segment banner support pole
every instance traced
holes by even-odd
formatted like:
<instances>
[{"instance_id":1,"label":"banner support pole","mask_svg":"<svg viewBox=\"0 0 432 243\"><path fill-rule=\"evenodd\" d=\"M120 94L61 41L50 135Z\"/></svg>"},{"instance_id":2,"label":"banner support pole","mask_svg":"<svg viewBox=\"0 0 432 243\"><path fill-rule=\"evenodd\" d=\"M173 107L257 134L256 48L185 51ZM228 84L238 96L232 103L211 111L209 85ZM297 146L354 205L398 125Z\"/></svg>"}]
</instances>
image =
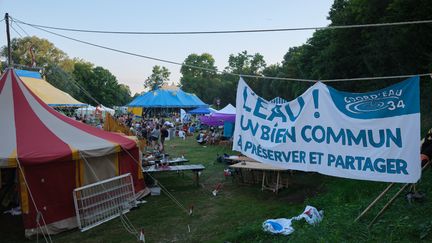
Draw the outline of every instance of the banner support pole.
<instances>
[{"instance_id":1,"label":"banner support pole","mask_svg":"<svg viewBox=\"0 0 432 243\"><path fill-rule=\"evenodd\" d=\"M415 185L415 183L407 183L394 195L380 211L370 223L369 222L368 228L372 226L374 223L390 205L400 194L401 193L405 190L407 186L411 185ZM367 212L390 188L394 183L392 183L370 204L362 213L362 214L357 217L354 222L355 222ZM429 161L422 167L422 171L424 171L431 162Z\"/></svg>"},{"instance_id":2,"label":"banner support pole","mask_svg":"<svg viewBox=\"0 0 432 243\"><path fill-rule=\"evenodd\" d=\"M377 196L373 202L369 204L369 206L353 221L356 222L370 210L370 208L371 208L386 194L395 183L391 183Z\"/></svg>"}]
</instances>

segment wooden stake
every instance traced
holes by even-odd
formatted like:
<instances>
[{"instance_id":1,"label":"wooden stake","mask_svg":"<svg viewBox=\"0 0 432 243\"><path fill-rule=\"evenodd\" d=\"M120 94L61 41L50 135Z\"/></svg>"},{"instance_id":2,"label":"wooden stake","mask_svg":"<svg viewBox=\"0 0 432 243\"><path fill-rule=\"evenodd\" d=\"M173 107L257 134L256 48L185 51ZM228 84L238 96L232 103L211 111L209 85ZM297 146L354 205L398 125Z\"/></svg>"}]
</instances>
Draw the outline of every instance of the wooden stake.
<instances>
[{"instance_id":1,"label":"wooden stake","mask_svg":"<svg viewBox=\"0 0 432 243\"><path fill-rule=\"evenodd\" d=\"M371 207L375 205L378 201L379 200L384 196L395 183L391 183L383 190L367 208L353 221L356 222L369 211Z\"/></svg>"},{"instance_id":2,"label":"wooden stake","mask_svg":"<svg viewBox=\"0 0 432 243\"><path fill-rule=\"evenodd\" d=\"M391 204L397 197L401 193L405 190L406 187L410 185L415 185L413 184L406 183L392 198L389 201L381 210L370 223L369 222L368 228L372 226L374 223ZM429 161L422 167L422 171L425 170L430 163L430 161Z\"/></svg>"},{"instance_id":3,"label":"wooden stake","mask_svg":"<svg viewBox=\"0 0 432 243\"><path fill-rule=\"evenodd\" d=\"M372 206L374 206L378 201L379 200L383 197L394 184L395 183L391 183L391 184L387 186L375 200L353 221L356 222L368 212ZM422 167L422 171L431 163L429 162ZM414 185L413 183L412 185Z\"/></svg>"},{"instance_id":4,"label":"wooden stake","mask_svg":"<svg viewBox=\"0 0 432 243\"><path fill-rule=\"evenodd\" d=\"M381 210L370 223L368 226L369 227L371 227L373 224L379 217L390 205L397 197L397 196L404 191L406 187L410 185L411 184L405 184L389 201Z\"/></svg>"}]
</instances>

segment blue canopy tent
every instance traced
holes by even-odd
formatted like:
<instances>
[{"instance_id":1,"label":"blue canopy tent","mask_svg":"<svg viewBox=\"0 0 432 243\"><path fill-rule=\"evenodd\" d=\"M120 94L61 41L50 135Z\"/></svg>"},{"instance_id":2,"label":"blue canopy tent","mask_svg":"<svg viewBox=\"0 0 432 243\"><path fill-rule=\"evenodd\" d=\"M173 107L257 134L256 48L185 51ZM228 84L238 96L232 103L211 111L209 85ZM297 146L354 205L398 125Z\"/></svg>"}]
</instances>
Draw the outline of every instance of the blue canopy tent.
<instances>
[{"instance_id":1,"label":"blue canopy tent","mask_svg":"<svg viewBox=\"0 0 432 243\"><path fill-rule=\"evenodd\" d=\"M201 107L188 111L189 114L209 114L213 112L209 109L210 108L205 107Z\"/></svg>"},{"instance_id":2,"label":"blue canopy tent","mask_svg":"<svg viewBox=\"0 0 432 243\"><path fill-rule=\"evenodd\" d=\"M157 108L186 108L209 107L194 94L184 92L180 89L176 90L169 90L159 89L157 90L148 92L136 98L127 105L129 107Z\"/></svg>"},{"instance_id":3,"label":"blue canopy tent","mask_svg":"<svg viewBox=\"0 0 432 243\"><path fill-rule=\"evenodd\" d=\"M139 96L132 101L127 105L130 108L141 108L147 110L147 111L151 109L154 111L156 109L192 109L200 107L209 107L194 94L188 93L183 91L179 88L174 90L170 89L160 89L153 91L151 91Z\"/></svg>"}]
</instances>

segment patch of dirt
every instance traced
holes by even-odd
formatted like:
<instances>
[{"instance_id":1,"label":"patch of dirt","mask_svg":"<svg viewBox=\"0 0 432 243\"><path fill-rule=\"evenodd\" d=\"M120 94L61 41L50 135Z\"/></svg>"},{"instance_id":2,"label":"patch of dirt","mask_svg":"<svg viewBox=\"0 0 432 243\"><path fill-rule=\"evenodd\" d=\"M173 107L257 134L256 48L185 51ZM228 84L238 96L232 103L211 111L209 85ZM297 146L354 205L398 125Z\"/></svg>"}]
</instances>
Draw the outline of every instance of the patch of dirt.
<instances>
[{"instance_id":1,"label":"patch of dirt","mask_svg":"<svg viewBox=\"0 0 432 243\"><path fill-rule=\"evenodd\" d=\"M313 197L320 193L324 191L324 188L320 187L312 187L308 188L300 188L296 190L290 191L287 193L283 193L286 195L281 195L279 198L282 200L287 201L291 203L303 203L306 199L307 198Z\"/></svg>"},{"instance_id":2,"label":"patch of dirt","mask_svg":"<svg viewBox=\"0 0 432 243\"><path fill-rule=\"evenodd\" d=\"M290 183L287 188L282 189L277 197L282 200L286 200L287 202L294 203L302 203L308 198L314 197L323 192L325 192L325 188L323 182L323 178L321 175L314 173L299 173L293 176L294 177L290 179Z\"/></svg>"}]
</instances>

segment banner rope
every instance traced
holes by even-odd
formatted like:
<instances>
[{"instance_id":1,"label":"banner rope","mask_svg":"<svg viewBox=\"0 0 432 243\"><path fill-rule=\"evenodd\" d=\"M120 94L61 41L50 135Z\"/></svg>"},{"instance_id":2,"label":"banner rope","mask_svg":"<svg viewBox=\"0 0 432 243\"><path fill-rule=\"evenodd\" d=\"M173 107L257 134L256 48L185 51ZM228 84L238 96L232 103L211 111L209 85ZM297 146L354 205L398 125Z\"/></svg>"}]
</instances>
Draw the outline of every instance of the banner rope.
<instances>
[{"instance_id":1,"label":"banner rope","mask_svg":"<svg viewBox=\"0 0 432 243\"><path fill-rule=\"evenodd\" d=\"M14 20L18 22L30 26L64 31L81 32L89 33L106 34L146 35L186 35L209 34L234 34L251 33L274 32L300 31L309 30L339 29L365 28L378 27L398 26L407 25L424 24L428 24L432 23L432 20L418 20L412 21L390 22L379 23L363 24L341 25L318 26L312 27L304 27L284 28L262 29L236 30L203 31L167 31L163 32L129 31L119 31L99 30L81 29L58 27L34 24L29 23L16 19Z\"/></svg>"}]
</instances>

